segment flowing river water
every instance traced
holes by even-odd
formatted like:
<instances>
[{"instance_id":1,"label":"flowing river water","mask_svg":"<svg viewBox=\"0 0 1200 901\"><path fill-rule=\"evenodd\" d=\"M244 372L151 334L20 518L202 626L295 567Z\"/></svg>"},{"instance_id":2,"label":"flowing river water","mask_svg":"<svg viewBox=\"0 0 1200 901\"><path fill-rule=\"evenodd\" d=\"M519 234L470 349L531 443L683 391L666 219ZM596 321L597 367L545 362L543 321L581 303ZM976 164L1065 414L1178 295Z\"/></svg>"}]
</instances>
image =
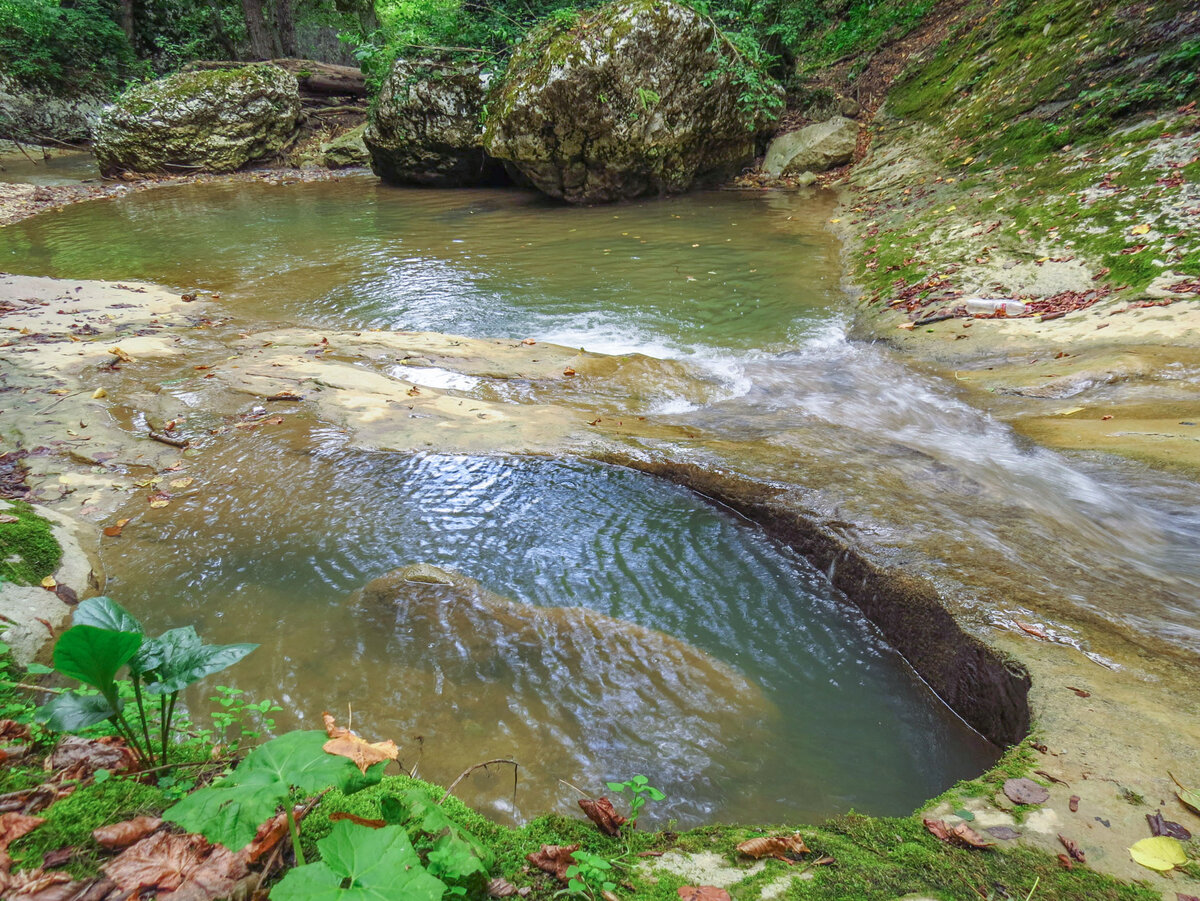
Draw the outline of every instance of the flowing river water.
<instances>
[{"instance_id":1,"label":"flowing river water","mask_svg":"<svg viewBox=\"0 0 1200 901\"><path fill-rule=\"evenodd\" d=\"M204 488L105 549L110 592L155 628L192 623L211 641L256 640L264 646L228 675L240 687L287 702L283 728L353 706L356 726L373 737L394 737L423 776L445 782L477 760L512 755L526 768L514 800L509 778L476 777L458 793L501 819L575 805L559 779L599 792L602 782L644 772L670 795L657 815L688 825L713 819L748 821L811 819L851 809L897 815L993 760L997 751L949 712L820 572L735 514L685 490L626 469L567 459L384 454L353 449L335 427L298 423L221 448L196 461ZM944 567L963 583L986 571L992 585L1018 584L1190 651L1200 647L1197 491L1192 483L1105 458L1064 457L1020 441L941 382L843 334L837 240L824 228L836 201L825 193L709 194L586 210L558 206L519 191L401 191L358 176L327 183L206 185L164 188L37 217L0 231L0 270L76 278L138 279L219 293L239 324L290 323L330 329L408 329L548 342L683 361L701 388L681 392L670 382L640 385L622 400L629 413L686 425L729 445L722 464L767 467L828 497L829 506L896 547L952 548ZM395 599L363 585L409 563L431 563L478 580L474 600L455 607L437 593ZM424 369L404 376L468 395L522 402L532 396L453 373ZM187 386L163 385L186 400Z\"/></svg>"}]
</instances>

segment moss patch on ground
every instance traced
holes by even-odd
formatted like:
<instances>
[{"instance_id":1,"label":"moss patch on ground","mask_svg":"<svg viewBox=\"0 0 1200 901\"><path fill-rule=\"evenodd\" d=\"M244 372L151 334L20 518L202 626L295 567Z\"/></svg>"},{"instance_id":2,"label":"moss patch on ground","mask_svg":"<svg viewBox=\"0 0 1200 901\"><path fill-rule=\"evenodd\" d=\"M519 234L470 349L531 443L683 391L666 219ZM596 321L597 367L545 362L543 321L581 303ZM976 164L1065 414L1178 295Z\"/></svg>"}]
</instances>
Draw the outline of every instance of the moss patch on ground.
<instances>
[{"instance_id":1,"label":"moss patch on ground","mask_svg":"<svg viewBox=\"0 0 1200 901\"><path fill-rule=\"evenodd\" d=\"M6 581L24 585L38 584L44 577L53 573L61 561L62 549L53 535L51 524L37 514L33 507L23 501L12 501L8 505L0 506L0 520L15 516L15 522L0 521L0 582Z\"/></svg>"}]
</instances>

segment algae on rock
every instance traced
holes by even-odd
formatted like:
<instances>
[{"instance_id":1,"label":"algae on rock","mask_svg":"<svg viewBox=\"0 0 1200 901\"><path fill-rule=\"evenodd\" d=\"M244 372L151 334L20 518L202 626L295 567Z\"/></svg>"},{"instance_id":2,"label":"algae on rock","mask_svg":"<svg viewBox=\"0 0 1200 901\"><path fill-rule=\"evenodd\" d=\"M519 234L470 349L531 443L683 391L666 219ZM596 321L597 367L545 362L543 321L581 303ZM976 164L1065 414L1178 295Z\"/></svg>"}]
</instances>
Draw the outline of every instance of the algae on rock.
<instances>
[{"instance_id":1,"label":"algae on rock","mask_svg":"<svg viewBox=\"0 0 1200 901\"><path fill-rule=\"evenodd\" d=\"M387 182L445 187L469 186L485 182L498 172L498 165L484 152L481 119L489 77L479 64L455 64L426 60L397 60L372 106L364 142L370 154L372 170Z\"/></svg>"},{"instance_id":2,"label":"algae on rock","mask_svg":"<svg viewBox=\"0 0 1200 901\"><path fill-rule=\"evenodd\" d=\"M301 106L296 78L278 66L263 64L237 68L178 73L128 90L116 103L104 109L92 130L96 156L102 174L110 175L125 171L149 173L173 170L229 172L278 153L294 135Z\"/></svg>"},{"instance_id":3,"label":"algae on rock","mask_svg":"<svg viewBox=\"0 0 1200 901\"><path fill-rule=\"evenodd\" d=\"M727 45L711 21L680 3L618 0L569 24L554 20L528 36L510 61L504 80L489 101L483 141L489 154L510 164L545 194L575 203L609 202L651 193L686 192L694 183L726 179L754 158L757 132L775 117L768 109L745 110Z\"/></svg>"}]
</instances>

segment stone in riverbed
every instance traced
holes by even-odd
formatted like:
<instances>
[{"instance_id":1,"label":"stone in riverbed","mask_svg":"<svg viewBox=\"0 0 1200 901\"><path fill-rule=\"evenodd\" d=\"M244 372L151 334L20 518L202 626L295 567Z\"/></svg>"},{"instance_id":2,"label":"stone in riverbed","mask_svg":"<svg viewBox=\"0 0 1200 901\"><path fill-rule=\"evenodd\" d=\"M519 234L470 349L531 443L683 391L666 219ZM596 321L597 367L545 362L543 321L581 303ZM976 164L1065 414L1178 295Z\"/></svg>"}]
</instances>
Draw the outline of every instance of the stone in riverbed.
<instances>
[{"instance_id":1,"label":"stone in riverbed","mask_svg":"<svg viewBox=\"0 0 1200 901\"><path fill-rule=\"evenodd\" d=\"M236 68L179 73L130 89L101 113L93 129L94 148L101 173L110 175L125 171L148 173L168 171L233 172L251 162L269 157L281 150L295 133L300 106L296 77L275 65L264 64Z\"/></svg>"},{"instance_id":2,"label":"stone in riverbed","mask_svg":"<svg viewBox=\"0 0 1200 901\"><path fill-rule=\"evenodd\" d=\"M372 107L364 139L373 171L388 183L451 187L474 185L488 181L500 172L498 164L485 153L480 121L489 78L480 65L444 63L430 60L398 60L385 80Z\"/></svg>"},{"instance_id":3,"label":"stone in riverbed","mask_svg":"<svg viewBox=\"0 0 1200 901\"><path fill-rule=\"evenodd\" d=\"M368 165L370 157L364 142L364 135L366 127L365 123L323 144L320 149L321 161L327 168L338 169Z\"/></svg>"},{"instance_id":4,"label":"stone in riverbed","mask_svg":"<svg viewBox=\"0 0 1200 901\"><path fill-rule=\"evenodd\" d=\"M552 21L531 34L515 52L501 84L489 100L484 145L495 158L507 161L543 193L575 203L609 202L651 193L676 193L735 174L754 157L756 133L775 116L770 110L743 108L742 90L731 73L729 52L710 20L672 0L619 0L570 22Z\"/></svg>"},{"instance_id":5,"label":"stone in riverbed","mask_svg":"<svg viewBox=\"0 0 1200 901\"><path fill-rule=\"evenodd\" d=\"M849 119L839 116L777 137L770 144L762 167L764 172L772 176L793 175L807 171L821 172L850 162L856 149L859 131L859 125Z\"/></svg>"}]
</instances>

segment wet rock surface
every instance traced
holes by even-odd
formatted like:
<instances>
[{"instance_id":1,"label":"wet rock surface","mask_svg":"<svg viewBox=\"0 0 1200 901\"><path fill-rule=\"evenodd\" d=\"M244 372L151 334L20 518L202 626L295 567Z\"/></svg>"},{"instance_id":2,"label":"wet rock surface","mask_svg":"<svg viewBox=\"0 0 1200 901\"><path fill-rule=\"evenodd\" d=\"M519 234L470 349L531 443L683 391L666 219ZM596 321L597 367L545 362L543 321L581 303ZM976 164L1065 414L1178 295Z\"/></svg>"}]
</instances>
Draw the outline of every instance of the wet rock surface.
<instances>
[{"instance_id":1,"label":"wet rock surface","mask_svg":"<svg viewBox=\"0 0 1200 901\"><path fill-rule=\"evenodd\" d=\"M723 65L725 52L710 21L680 4L625 0L585 15L573 25L550 24L529 37L514 57L490 102L484 142L492 156L508 162L543 193L574 203L609 202L643 195L683 192L694 184L726 178L748 163L754 155L756 132L766 117L739 107L739 90Z\"/></svg>"},{"instance_id":2,"label":"wet rock surface","mask_svg":"<svg viewBox=\"0 0 1200 901\"><path fill-rule=\"evenodd\" d=\"M300 102L296 78L276 65L265 64L229 69L183 72L128 90L116 103L105 108L93 128L94 149L101 172L109 176L123 171L146 173L189 171L230 172L278 153L295 133Z\"/></svg>"},{"instance_id":3,"label":"wet rock surface","mask_svg":"<svg viewBox=\"0 0 1200 901\"><path fill-rule=\"evenodd\" d=\"M856 149L859 133L858 124L847 118L835 117L823 122L811 125L775 138L770 144L762 167L764 172L773 176L793 176L808 172L818 173L850 162Z\"/></svg>"},{"instance_id":4,"label":"wet rock surface","mask_svg":"<svg viewBox=\"0 0 1200 901\"><path fill-rule=\"evenodd\" d=\"M398 60L385 80L372 107L364 141L369 152L372 170L388 183L451 187L481 184L497 176L500 166L485 153L480 122L489 79L480 65L444 63L432 60Z\"/></svg>"}]
</instances>

